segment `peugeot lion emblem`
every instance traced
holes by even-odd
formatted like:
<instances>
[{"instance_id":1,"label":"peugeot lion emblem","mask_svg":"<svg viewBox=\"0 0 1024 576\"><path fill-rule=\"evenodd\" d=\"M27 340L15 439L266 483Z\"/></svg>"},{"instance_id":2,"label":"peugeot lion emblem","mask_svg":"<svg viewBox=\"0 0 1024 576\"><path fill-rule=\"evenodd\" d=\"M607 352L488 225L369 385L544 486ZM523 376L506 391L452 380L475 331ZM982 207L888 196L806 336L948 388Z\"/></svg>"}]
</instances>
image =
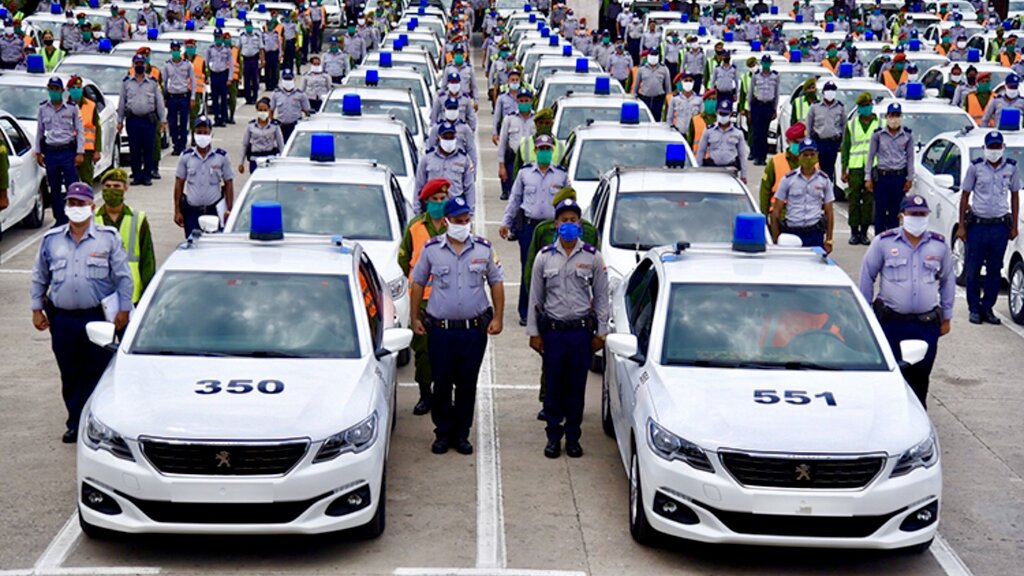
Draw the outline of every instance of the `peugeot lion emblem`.
<instances>
[{"instance_id":1,"label":"peugeot lion emblem","mask_svg":"<svg viewBox=\"0 0 1024 576\"><path fill-rule=\"evenodd\" d=\"M231 469L231 461L230 463L231 454L226 451L220 451L215 455L217 462L217 468L226 467Z\"/></svg>"},{"instance_id":2,"label":"peugeot lion emblem","mask_svg":"<svg viewBox=\"0 0 1024 576\"><path fill-rule=\"evenodd\" d=\"M810 465L804 463L796 466L795 470L796 474L796 481L805 481L809 482L812 480L811 475L811 469Z\"/></svg>"}]
</instances>

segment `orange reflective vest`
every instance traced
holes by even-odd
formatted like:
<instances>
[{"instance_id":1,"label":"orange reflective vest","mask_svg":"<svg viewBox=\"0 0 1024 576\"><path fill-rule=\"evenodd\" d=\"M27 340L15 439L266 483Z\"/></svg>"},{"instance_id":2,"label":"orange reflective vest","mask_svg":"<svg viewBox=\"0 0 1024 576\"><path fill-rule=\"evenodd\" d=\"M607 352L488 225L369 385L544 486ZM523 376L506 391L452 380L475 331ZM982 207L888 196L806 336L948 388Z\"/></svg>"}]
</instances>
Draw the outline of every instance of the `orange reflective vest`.
<instances>
[{"instance_id":1,"label":"orange reflective vest","mask_svg":"<svg viewBox=\"0 0 1024 576\"><path fill-rule=\"evenodd\" d=\"M150 66L150 74L153 79L160 83L161 79L161 73L159 68L155 66Z\"/></svg>"},{"instance_id":2,"label":"orange reflective vest","mask_svg":"<svg viewBox=\"0 0 1024 576\"><path fill-rule=\"evenodd\" d=\"M772 189L771 203L775 203L775 194L779 187L782 181L793 169L790 165L787 156L787 152L783 151L775 154L772 159L775 179Z\"/></svg>"},{"instance_id":3,"label":"orange reflective vest","mask_svg":"<svg viewBox=\"0 0 1024 576\"><path fill-rule=\"evenodd\" d=\"M378 316L378 311L375 304L369 283L366 278L362 268L360 268L358 273L360 285L364 302L368 315L372 320Z\"/></svg>"},{"instance_id":4,"label":"orange reflective vest","mask_svg":"<svg viewBox=\"0 0 1024 576\"><path fill-rule=\"evenodd\" d=\"M942 46L944 45L940 44L936 45L935 50L939 55L946 56L948 52L948 49Z\"/></svg>"},{"instance_id":5,"label":"orange reflective vest","mask_svg":"<svg viewBox=\"0 0 1024 576\"><path fill-rule=\"evenodd\" d=\"M239 53L240 55L240 48L236 46L232 46L232 59L234 63L233 70L234 68L234 73L231 80L235 82L239 81L240 77L241 67Z\"/></svg>"},{"instance_id":6,"label":"orange reflective vest","mask_svg":"<svg viewBox=\"0 0 1024 576\"><path fill-rule=\"evenodd\" d=\"M410 291L413 282L412 277L412 272L416 265L425 245L432 237L429 232L424 218L413 223L409 229L412 241L412 252L410 258L409 269L410 267L409 279ZM423 297L424 300L428 299L431 291L431 285L424 286Z\"/></svg>"},{"instance_id":7,"label":"orange reflective vest","mask_svg":"<svg viewBox=\"0 0 1024 576\"><path fill-rule=\"evenodd\" d=\"M205 70L205 62L202 56L197 54L193 58L192 63L196 80L196 92L201 94L205 92L206 79Z\"/></svg>"},{"instance_id":8,"label":"orange reflective vest","mask_svg":"<svg viewBox=\"0 0 1024 576\"><path fill-rule=\"evenodd\" d=\"M841 60L837 58L835 64L831 63L829 59L827 58L820 62L822 66L826 68L833 73L837 73L839 65Z\"/></svg>"},{"instance_id":9,"label":"orange reflective vest","mask_svg":"<svg viewBox=\"0 0 1024 576\"><path fill-rule=\"evenodd\" d=\"M89 151L96 151L96 127L95 123L96 103L87 98L83 98L79 107L84 133L84 150Z\"/></svg>"},{"instance_id":10,"label":"orange reflective vest","mask_svg":"<svg viewBox=\"0 0 1024 576\"><path fill-rule=\"evenodd\" d=\"M1012 61L1005 52L1000 55L1000 62L1002 66L1006 67L1010 67L1021 59L1021 55L1016 53L1014 55Z\"/></svg>"},{"instance_id":11,"label":"orange reflective vest","mask_svg":"<svg viewBox=\"0 0 1024 576\"><path fill-rule=\"evenodd\" d=\"M904 70L898 79L893 76L893 68L884 72L882 75L883 82L887 88L893 91L901 84L907 81L907 72Z\"/></svg>"},{"instance_id":12,"label":"orange reflective vest","mask_svg":"<svg viewBox=\"0 0 1024 576\"><path fill-rule=\"evenodd\" d=\"M692 118L694 138L693 136L692 148L695 153L697 150L703 133L706 128L706 123L699 113Z\"/></svg>"},{"instance_id":13,"label":"orange reflective vest","mask_svg":"<svg viewBox=\"0 0 1024 576\"><path fill-rule=\"evenodd\" d=\"M967 112L974 120L976 124L980 126L984 115L985 107L981 103L977 93L972 92L968 94L965 101L966 103L965 107ZM991 97L989 99L991 102Z\"/></svg>"}]
</instances>

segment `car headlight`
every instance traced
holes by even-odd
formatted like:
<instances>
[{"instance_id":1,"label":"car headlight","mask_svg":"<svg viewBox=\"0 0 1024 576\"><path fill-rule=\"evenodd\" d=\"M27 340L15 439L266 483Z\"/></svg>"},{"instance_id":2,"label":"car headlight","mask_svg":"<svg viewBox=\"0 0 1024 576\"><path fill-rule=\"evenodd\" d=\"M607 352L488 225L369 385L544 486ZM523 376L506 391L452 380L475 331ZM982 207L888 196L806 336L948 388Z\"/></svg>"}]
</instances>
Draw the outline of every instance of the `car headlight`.
<instances>
[{"instance_id":1,"label":"car headlight","mask_svg":"<svg viewBox=\"0 0 1024 576\"><path fill-rule=\"evenodd\" d=\"M122 436L112 429L101 422L90 412L87 417L85 431L83 438L85 445L94 450L105 450L119 458L130 461L135 461L133 454Z\"/></svg>"},{"instance_id":2,"label":"car headlight","mask_svg":"<svg viewBox=\"0 0 1024 576\"><path fill-rule=\"evenodd\" d=\"M933 428L927 438L915 446L906 451L902 454L894 467L890 477L896 477L905 475L918 468L929 468L937 463L939 459L939 447Z\"/></svg>"},{"instance_id":3,"label":"car headlight","mask_svg":"<svg viewBox=\"0 0 1024 576\"><path fill-rule=\"evenodd\" d=\"M392 299L395 300L400 299L408 291L408 286L406 277L402 276L388 282L388 285Z\"/></svg>"},{"instance_id":4,"label":"car headlight","mask_svg":"<svg viewBox=\"0 0 1024 576\"><path fill-rule=\"evenodd\" d=\"M312 462L317 463L331 460L345 453L360 453L372 446L377 437L378 421L378 416L376 411L367 418L345 430L326 439Z\"/></svg>"},{"instance_id":5,"label":"car headlight","mask_svg":"<svg viewBox=\"0 0 1024 576\"><path fill-rule=\"evenodd\" d=\"M684 439L670 432L658 424L652 419L648 420L648 435L649 445L656 455L666 460L681 460L698 470L714 473L714 469L704 450L695 444Z\"/></svg>"}]
</instances>

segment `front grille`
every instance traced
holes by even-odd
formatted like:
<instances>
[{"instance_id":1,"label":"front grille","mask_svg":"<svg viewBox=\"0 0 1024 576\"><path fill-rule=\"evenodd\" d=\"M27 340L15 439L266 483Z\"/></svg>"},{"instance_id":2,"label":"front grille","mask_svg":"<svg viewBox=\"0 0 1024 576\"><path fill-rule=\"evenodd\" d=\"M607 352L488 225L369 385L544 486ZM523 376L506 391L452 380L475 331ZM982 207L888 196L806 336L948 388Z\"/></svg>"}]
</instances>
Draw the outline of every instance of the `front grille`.
<instances>
[{"instance_id":1,"label":"front grille","mask_svg":"<svg viewBox=\"0 0 1024 576\"><path fill-rule=\"evenodd\" d=\"M241 476L266 475L283 475L293 468L307 452L309 442L305 440L262 444L200 443L178 443L155 440L142 440L142 449L147 458L160 472L169 474Z\"/></svg>"},{"instance_id":2,"label":"front grille","mask_svg":"<svg viewBox=\"0 0 1024 576\"><path fill-rule=\"evenodd\" d=\"M143 512L147 517L156 522L163 523L202 524L286 524L296 519L318 501L330 495L330 492L305 501L262 503L189 503L143 500L118 492L120 496L128 500Z\"/></svg>"},{"instance_id":3,"label":"front grille","mask_svg":"<svg viewBox=\"0 0 1024 576\"><path fill-rule=\"evenodd\" d=\"M770 456L733 452L721 452L720 456L722 463L738 482L746 486L782 488L831 489L856 489L864 487L872 481L884 466L885 458L881 456L868 456L843 458L801 457L797 455L786 457Z\"/></svg>"},{"instance_id":4,"label":"front grille","mask_svg":"<svg viewBox=\"0 0 1024 576\"><path fill-rule=\"evenodd\" d=\"M818 516L774 515L719 510L701 503L700 505L709 511L733 532L743 534L800 537L865 538L874 533L892 518L904 512L905 508L881 516L854 516L840 517Z\"/></svg>"}]
</instances>

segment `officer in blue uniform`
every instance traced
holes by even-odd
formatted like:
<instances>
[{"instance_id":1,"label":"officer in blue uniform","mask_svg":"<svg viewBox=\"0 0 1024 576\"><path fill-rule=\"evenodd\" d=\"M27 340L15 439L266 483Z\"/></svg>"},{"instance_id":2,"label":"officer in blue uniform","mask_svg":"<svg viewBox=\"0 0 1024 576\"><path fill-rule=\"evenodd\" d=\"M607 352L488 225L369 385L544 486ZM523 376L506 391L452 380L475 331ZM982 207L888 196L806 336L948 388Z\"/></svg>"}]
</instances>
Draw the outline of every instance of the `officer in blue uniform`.
<instances>
[{"instance_id":1,"label":"officer in blue uniform","mask_svg":"<svg viewBox=\"0 0 1024 576\"><path fill-rule=\"evenodd\" d=\"M949 334L956 290L951 253L943 237L927 229L930 210L924 197L917 195L911 195L904 198L901 205L902 225L880 234L874 238L863 259L860 272L859 287L865 299L872 303L880 324L897 360L902 360L900 341L915 339L928 342L929 349L924 359L919 363L901 368L904 377L925 407L930 375L935 360L939 336ZM874 286L880 275L879 286L876 299Z\"/></svg>"},{"instance_id":2,"label":"officer in blue uniform","mask_svg":"<svg viewBox=\"0 0 1024 576\"><path fill-rule=\"evenodd\" d=\"M127 325L132 304L133 282L127 256L117 228L94 224L94 192L87 184L76 182L69 187L66 198L69 223L51 228L44 237L33 268L30 294L34 327L40 331L49 330L62 381L62 393L68 413L63 443L76 442L81 411L110 360L111 353L90 343L85 328L88 322L105 320L102 300L116 293L115 329L119 332Z\"/></svg>"},{"instance_id":3,"label":"officer in blue uniform","mask_svg":"<svg viewBox=\"0 0 1024 576\"><path fill-rule=\"evenodd\" d=\"M133 70L122 82L118 104L118 132L127 127L132 169L132 185L152 185L153 174L158 174L158 163L155 149L157 126L165 130L167 115L162 91L158 82L147 72L145 56L138 54L133 57Z\"/></svg>"},{"instance_id":4,"label":"officer in blue uniform","mask_svg":"<svg viewBox=\"0 0 1024 576\"><path fill-rule=\"evenodd\" d=\"M206 116L201 116L196 119L194 131L195 147L187 149L180 157L176 168L174 194L174 222L183 229L187 239L193 230L197 229L200 216L207 215L218 215L223 225L233 207L234 197L233 179L235 175L225 149L212 147L212 120Z\"/></svg>"},{"instance_id":5,"label":"officer in blue uniform","mask_svg":"<svg viewBox=\"0 0 1024 576\"><path fill-rule=\"evenodd\" d=\"M580 443L586 384L593 353L603 348L609 317L608 277L602 257L595 247L582 241L581 208L572 198L561 201L555 209L556 240L538 253L532 269L529 297L529 312L527 328L531 347L542 355L545 381L544 412L547 422L546 432L548 441L543 453L549 458L556 458L560 455L563 433L566 440L565 449L568 457L580 457L584 453Z\"/></svg>"},{"instance_id":6,"label":"officer in blue uniform","mask_svg":"<svg viewBox=\"0 0 1024 576\"><path fill-rule=\"evenodd\" d=\"M976 324L986 323L1001 324L992 309L999 294L1004 253L1008 242L1018 236L1019 194L1021 182L1017 161L1004 157L1004 136L998 131L992 131L985 135L984 156L972 162L963 181L959 213L958 237L966 243L966 288L970 322ZM983 291L980 276L983 265L986 271Z\"/></svg>"},{"instance_id":7,"label":"officer in blue uniform","mask_svg":"<svg viewBox=\"0 0 1024 576\"><path fill-rule=\"evenodd\" d=\"M806 139L800 144L798 160L800 165L784 177L774 197L777 201L772 204L772 236L777 241L780 231L799 236L804 247L821 247L831 254L833 243L833 227L834 221L833 204L835 199L833 183L823 171L817 168L819 161L817 144L814 140ZM782 214L783 204L787 210L783 223Z\"/></svg>"},{"instance_id":8,"label":"officer in blue uniform","mask_svg":"<svg viewBox=\"0 0 1024 576\"><path fill-rule=\"evenodd\" d=\"M435 426L435 440L430 450L436 454L446 453L452 443L460 454L471 454L474 448L468 439L473 417L477 381L489 335L497 335L503 330L502 313L504 302L503 270L491 243L485 238L471 234L471 207L463 196L454 196L445 205L446 233L427 241L412 273L411 306L411 325L416 335L428 335L428 353L433 373L434 388L431 409L432 419ZM432 286L431 294L421 318L420 312L424 289L428 284ZM489 286L494 308L489 305L484 282Z\"/></svg>"},{"instance_id":9,"label":"officer in blue uniform","mask_svg":"<svg viewBox=\"0 0 1024 576\"><path fill-rule=\"evenodd\" d=\"M74 102L63 98L63 84L59 77L52 77L47 86L49 99L39 104L36 138L37 163L45 167L53 214L58 226L68 223L65 213L63 189L68 188L78 180L77 166L84 161L84 131L80 113Z\"/></svg>"},{"instance_id":10,"label":"officer in blue uniform","mask_svg":"<svg viewBox=\"0 0 1024 576\"><path fill-rule=\"evenodd\" d=\"M865 174L865 188L874 194L875 202L874 226L876 234L898 226L898 210L903 196L910 190L914 176L914 140L910 129L902 126L902 106L897 102L893 102L887 107L886 126L875 131L871 136L866 164L869 168Z\"/></svg>"}]
</instances>

